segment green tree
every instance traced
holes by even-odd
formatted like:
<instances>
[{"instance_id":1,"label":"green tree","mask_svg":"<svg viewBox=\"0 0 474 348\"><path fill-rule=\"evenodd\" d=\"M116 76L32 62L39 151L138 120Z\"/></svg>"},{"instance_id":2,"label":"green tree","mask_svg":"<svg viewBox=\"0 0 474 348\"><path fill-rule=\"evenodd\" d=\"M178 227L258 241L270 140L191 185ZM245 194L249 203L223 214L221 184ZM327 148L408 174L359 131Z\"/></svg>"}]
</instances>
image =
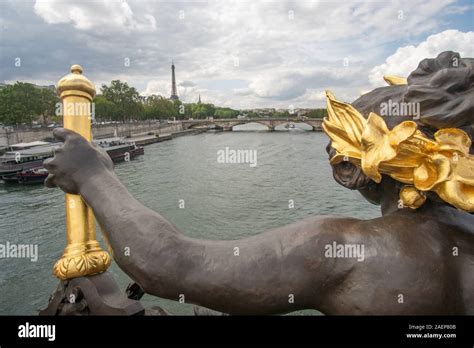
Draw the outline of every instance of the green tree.
<instances>
[{"instance_id":1,"label":"green tree","mask_svg":"<svg viewBox=\"0 0 474 348\"><path fill-rule=\"evenodd\" d=\"M190 118L203 119L208 117L223 118L233 118L239 115L239 111L224 107L217 107L212 104L198 103L185 104L178 100L173 101L158 95L140 96L136 89L119 80L113 80L110 84L101 86L101 93L94 98L95 120L119 120L123 122L140 119L186 119ZM0 123L11 125L26 123L30 123L35 120L40 120L46 124L52 120L60 122L60 116L55 114L59 100L54 89L48 88L43 88L27 83L18 82L0 89Z\"/></svg>"},{"instance_id":2,"label":"green tree","mask_svg":"<svg viewBox=\"0 0 474 348\"><path fill-rule=\"evenodd\" d=\"M218 107L215 109L214 116L216 118L234 118L238 116L239 115L239 111L238 110L234 110L230 108L224 108Z\"/></svg>"},{"instance_id":3,"label":"green tree","mask_svg":"<svg viewBox=\"0 0 474 348\"><path fill-rule=\"evenodd\" d=\"M297 116L294 114L290 114L290 112L288 111L276 111L270 116L273 118L287 118Z\"/></svg>"},{"instance_id":4,"label":"green tree","mask_svg":"<svg viewBox=\"0 0 474 348\"><path fill-rule=\"evenodd\" d=\"M113 80L109 86L106 85L102 85L101 90L102 95L109 101L116 105L116 114L114 118L125 123L128 120L141 118L143 111L142 101L139 94L135 88L128 86L128 84L119 80Z\"/></svg>"},{"instance_id":5,"label":"green tree","mask_svg":"<svg viewBox=\"0 0 474 348\"><path fill-rule=\"evenodd\" d=\"M59 115L55 115L58 103L60 102L59 98L55 89L45 88L41 88L39 95L38 109L39 115L46 126L51 120L57 121Z\"/></svg>"},{"instance_id":6,"label":"green tree","mask_svg":"<svg viewBox=\"0 0 474 348\"><path fill-rule=\"evenodd\" d=\"M116 119L116 116L118 112L118 108L116 104L108 100L105 96L101 95L97 95L94 99L95 111L95 119L99 121L103 121L107 120L108 121Z\"/></svg>"},{"instance_id":7,"label":"green tree","mask_svg":"<svg viewBox=\"0 0 474 348\"><path fill-rule=\"evenodd\" d=\"M163 97L158 95L152 95L145 98L144 103L144 115L146 119L170 119L168 118L178 117L178 113L179 105L174 102Z\"/></svg>"},{"instance_id":8,"label":"green tree","mask_svg":"<svg viewBox=\"0 0 474 348\"><path fill-rule=\"evenodd\" d=\"M319 108L317 109L312 109L307 115L307 117L312 118L323 118L327 116L327 110L324 108Z\"/></svg>"},{"instance_id":9,"label":"green tree","mask_svg":"<svg viewBox=\"0 0 474 348\"><path fill-rule=\"evenodd\" d=\"M17 82L15 84L6 86L0 90L0 122L4 124L11 125L26 123L28 124L40 118L45 123L53 116L56 109L56 104L59 100L56 95L56 91L46 88L41 88L29 83Z\"/></svg>"},{"instance_id":10,"label":"green tree","mask_svg":"<svg viewBox=\"0 0 474 348\"><path fill-rule=\"evenodd\" d=\"M214 114L216 109L214 105L213 104L195 103L197 104L192 104L191 108L192 112L192 117L196 119L204 119L208 117L214 117Z\"/></svg>"},{"instance_id":11,"label":"green tree","mask_svg":"<svg viewBox=\"0 0 474 348\"><path fill-rule=\"evenodd\" d=\"M247 117L252 119L256 118L260 118L260 115L253 111L249 111L251 112L248 112Z\"/></svg>"},{"instance_id":12,"label":"green tree","mask_svg":"<svg viewBox=\"0 0 474 348\"><path fill-rule=\"evenodd\" d=\"M175 112L174 117L176 117L178 119L184 119L185 117L185 107L183 103L179 100L174 100L173 103L174 110Z\"/></svg>"}]
</instances>

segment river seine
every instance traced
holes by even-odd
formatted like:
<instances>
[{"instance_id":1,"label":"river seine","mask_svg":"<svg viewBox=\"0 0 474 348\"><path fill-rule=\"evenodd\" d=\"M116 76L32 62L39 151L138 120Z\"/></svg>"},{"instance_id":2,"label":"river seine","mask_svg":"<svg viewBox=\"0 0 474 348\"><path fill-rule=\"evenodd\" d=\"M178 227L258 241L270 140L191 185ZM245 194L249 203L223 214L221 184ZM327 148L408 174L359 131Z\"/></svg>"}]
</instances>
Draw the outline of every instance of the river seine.
<instances>
[{"instance_id":1,"label":"river seine","mask_svg":"<svg viewBox=\"0 0 474 348\"><path fill-rule=\"evenodd\" d=\"M274 132L259 131L255 132L242 131L211 133L179 137L172 140L147 146L144 155L131 162L116 165L116 173L136 198L145 205L161 213L189 237L210 239L237 239L296 221L311 215L336 215L363 218L372 218L380 215L379 208L366 202L359 193L341 187L333 180L325 148L328 140L324 133L308 132L297 130ZM0 258L0 315L27 314L35 315L40 308L44 308L58 281L52 274L52 266L61 255L65 245L65 227L64 194L58 189L48 189L41 186L16 186L0 183L0 244L28 244L37 245L38 254L35 262L30 258ZM145 295L142 301L146 307L157 303L174 314L193 314L193 306ZM227 160L218 160L219 152L227 151L232 150L250 150L256 157L255 166L248 163L231 163ZM123 290L131 280L114 263L110 269ZM260 129L257 125L240 126L241 130Z\"/></svg>"}]
</instances>

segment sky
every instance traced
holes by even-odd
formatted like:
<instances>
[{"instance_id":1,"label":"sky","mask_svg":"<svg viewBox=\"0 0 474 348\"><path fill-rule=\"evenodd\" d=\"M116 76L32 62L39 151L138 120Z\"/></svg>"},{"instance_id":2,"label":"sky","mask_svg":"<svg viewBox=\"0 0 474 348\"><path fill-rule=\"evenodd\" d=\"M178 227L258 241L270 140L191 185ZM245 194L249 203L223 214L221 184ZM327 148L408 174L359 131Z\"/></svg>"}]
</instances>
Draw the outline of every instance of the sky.
<instances>
[{"instance_id":1,"label":"sky","mask_svg":"<svg viewBox=\"0 0 474 348\"><path fill-rule=\"evenodd\" d=\"M341 100L351 102L361 94L384 85L383 74L408 76L422 59L436 57L440 52L448 50L459 52L462 57L474 57L474 1L433 0L312 1L308 0L278 1L209 1L97 0L68 1L64 0L0 0L0 82L7 83L22 81L45 85L56 84L72 64L81 64L85 75L98 87L117 79L125 81L144 95L158 94L169 97L171 88L171 61L175 63L179 98L185 102L196 102L200 93L202 101L239 109L270 107L279 108L316 108L325 106L324 90L329 89Z\"/></svg>"}]
</instances>

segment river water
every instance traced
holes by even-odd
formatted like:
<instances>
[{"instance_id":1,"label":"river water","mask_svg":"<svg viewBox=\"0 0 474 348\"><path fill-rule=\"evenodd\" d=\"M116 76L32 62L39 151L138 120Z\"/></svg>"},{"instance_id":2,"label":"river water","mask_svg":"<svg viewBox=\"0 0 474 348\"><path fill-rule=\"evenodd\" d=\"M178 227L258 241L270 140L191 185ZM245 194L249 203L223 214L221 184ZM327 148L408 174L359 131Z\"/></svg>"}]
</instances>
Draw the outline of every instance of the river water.
<instances>
[{"instance_id":1,"label":"river water","mask_svg":"<svg viewBox=\"0 0 474 348\"><path fill-rule=\"evenodd\" d=\"M245 131L260 129L257 125L239 126L241 131L202 134L179 137L172 140L147 146L144 155L131 162L117 165L115 171L131 192L145 205L159 212L187 235L196 238L219 239L237 239L290 223L311 215L336 215L369 218L380 216L379 208L368 203L358 193L339 186L332 177L325 148L328 141L324 133L309 132L294 130L285 132ZM13 186L0 183L0 244L38 244L38 258L35 263L28 259L0 258L0 315L36 314L39 309L45 307L50 295L59 283L51 273L53 264L61 255L65 245L64 204L64 194L58 189L48 189L41 186ZM218 163L218 152L227 147L231 150L257 150L257 165ZM193 306L145 295L142 301L146 305L159 304L171 312L178 314L192 314ZM130 280L114 263L110 270L124 290ZM294 208L289 208L290 200L294 202Z\"/></svg>"}]
</instances>

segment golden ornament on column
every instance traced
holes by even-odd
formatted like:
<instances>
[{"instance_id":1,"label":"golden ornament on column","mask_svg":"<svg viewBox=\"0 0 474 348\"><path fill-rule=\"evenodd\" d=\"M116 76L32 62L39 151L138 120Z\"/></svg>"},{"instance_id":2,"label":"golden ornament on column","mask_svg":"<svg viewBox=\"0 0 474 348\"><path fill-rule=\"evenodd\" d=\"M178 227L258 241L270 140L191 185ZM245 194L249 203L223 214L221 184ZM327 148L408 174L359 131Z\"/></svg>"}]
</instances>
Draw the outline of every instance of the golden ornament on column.
<instances>
[{"instance_id":1,"label":"golden ornament on column","mask_svg":"<svg viewBox=\"0 0 474 348\"><path fill-rule=\"evenodd\" d=\"M96 238L95 221L92 210L84 201L80 195L66 194L66 222L67 244L61 259L56 262L53 269L54 275L62 280L101 273L107 269L111 261L109 254L101 248ZM57 90L62 103L63 119L64 128L70 129L78 133L88 140L92 142L91 113L91 103L95 94L95 87L82 73L82 67L74 64L71 68L71 73L62 78L58 83Z\"/></svg>"}]
</instances>

